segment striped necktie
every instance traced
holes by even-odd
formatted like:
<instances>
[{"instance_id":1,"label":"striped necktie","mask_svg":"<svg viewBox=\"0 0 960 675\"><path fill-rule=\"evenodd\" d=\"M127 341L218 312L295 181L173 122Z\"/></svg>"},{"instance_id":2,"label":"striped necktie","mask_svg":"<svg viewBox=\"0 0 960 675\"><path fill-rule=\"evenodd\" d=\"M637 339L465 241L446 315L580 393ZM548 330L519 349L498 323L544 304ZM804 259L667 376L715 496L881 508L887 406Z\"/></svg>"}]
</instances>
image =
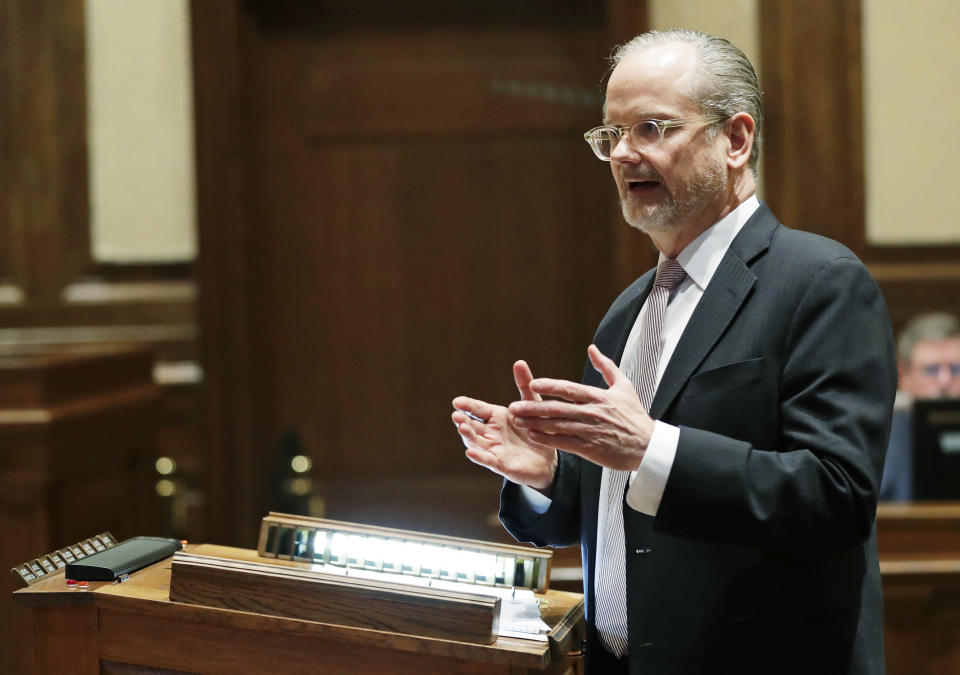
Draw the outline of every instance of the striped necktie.
<instances>
[{"instance_id":1,"label":"striped necktie","mask_svg":"<svg viewBox=\"0 0 960 675\"><path fill-rule=\"evenodd\" d=\"M595 583L596 593L596 628L601 641L610 652L622 658L628 651L625 556L623 509L626 489L631 471L603 468L599 501L598 534ZM621 361L621 369L632 382L645 409L650 409L656 387L657 370L662 350L662 328L670 293L686 276L684 270L675 259L665 259L659 266L652 290L646 302L646 312L640 336L638 349L624 355Z\"/></svg>"}]
</instances>

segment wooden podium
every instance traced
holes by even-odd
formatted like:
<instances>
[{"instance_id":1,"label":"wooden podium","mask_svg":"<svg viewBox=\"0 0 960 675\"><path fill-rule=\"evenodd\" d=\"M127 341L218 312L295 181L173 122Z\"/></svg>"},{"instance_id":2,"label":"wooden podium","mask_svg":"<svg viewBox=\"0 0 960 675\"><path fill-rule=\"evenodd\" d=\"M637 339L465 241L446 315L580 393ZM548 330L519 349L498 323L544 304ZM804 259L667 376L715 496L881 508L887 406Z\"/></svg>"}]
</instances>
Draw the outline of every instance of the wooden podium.
<instances>
[{"instance_id":1,"label":"wooden podium","mask_svg":"<svg viewBox=\"0 0 960 675\"><path fill-rule=\"evenodd\" d=\"M268 607L255 611L226 594L220 607L170 602L172 560L167 559L132 575L128 581L118 584L93 583L90 591L67 591L61 574L13 593L20 610L19 623L29 635L30 673L132 673L155 672L252 673L282 671L320 673L571 673L579 672L583 608L582 595L550 589L543 597L542 616L558 639L548 643L500 636L491 644L428 636L410 631L398 632L265 614ZM960 671L960 503L881 505L877 523L884 592L884 618L887 670L890 674L954 675ZM208 545L189 546L187 553L250 562L264 562L263 552ZM287 562L275 553L277 565L296 565L296 550Z\"/></svg>"},{"instance_id":2,"label":"wooden podium","mask_svg":"<svg viewBox=\"0 0 960 675\"><path fill-rule=\"evenodd\" d=\"M24 670L17 651L25 629L15 616L10 594L17 585L6 571L19 562L110 528L121 539L139 532L158 532L160 502L153 491L152 465L156 457L156 432L161 391L152 378L154 354L144 346L81 345L56 348L16 346L0 348L0 533L4 538L0 548L0 567L7 579L0 586L0 673L18 673Z\"/></svg>"},{"instance_id":3,"label":"wooden podium","mask_svg":"<svg viewBox=\"0 0 960 675\"><path fill-rule=\"evenodd\" d=\"M275 672L298 673L388 673L425 675L429 673L512 674L545 672L557 675L580 672L583 600L580 594L549 590L544 597L542 617L552 627L561 628L564 638L558 643L500 637L492 644L480 644L272 616L257 613L173 602L169 599L172 560L166 559L134 574L124 583L91 582L89 591L67 590L62 574L13 593L31 630L32 673L115 673L172 672L237 674ZM256 551L204 544L187 546L188 553L248 561L262 560Z\"/></svg>"}]
</instances>

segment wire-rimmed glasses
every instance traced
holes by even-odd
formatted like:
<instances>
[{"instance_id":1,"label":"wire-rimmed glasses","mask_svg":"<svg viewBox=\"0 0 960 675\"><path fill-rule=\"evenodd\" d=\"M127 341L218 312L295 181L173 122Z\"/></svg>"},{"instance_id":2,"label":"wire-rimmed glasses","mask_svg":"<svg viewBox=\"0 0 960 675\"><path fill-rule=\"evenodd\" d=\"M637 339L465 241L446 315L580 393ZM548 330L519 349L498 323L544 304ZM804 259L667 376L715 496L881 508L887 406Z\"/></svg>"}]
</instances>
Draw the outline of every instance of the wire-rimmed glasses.
<instances>
[{"instance_id":1,"label":"wire-rimmed glasses","mask_svg":"<svg viewBox=\"0 0 960 675\"><path fill-rule=\"evenodd\" d=\"M726 116L714 115L693 119L645 119L638 122L629 127L613 126L599 126L591 129L584 134L584 138L598 158L604 161L610 161L612 153L623 136L628 135L635 150L642 153L657 149L662 142L667 129L680 127L696 123L701 123L707 125L726 119Z\"/></svg>"}]
</instances>

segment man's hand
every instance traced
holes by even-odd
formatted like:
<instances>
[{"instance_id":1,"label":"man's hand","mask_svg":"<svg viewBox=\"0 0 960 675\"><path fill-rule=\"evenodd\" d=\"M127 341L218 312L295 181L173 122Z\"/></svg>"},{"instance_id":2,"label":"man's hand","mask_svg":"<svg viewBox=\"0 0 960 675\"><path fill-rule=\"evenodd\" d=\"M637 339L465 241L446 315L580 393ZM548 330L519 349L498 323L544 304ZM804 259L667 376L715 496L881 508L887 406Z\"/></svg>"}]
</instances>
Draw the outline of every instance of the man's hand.
<instances>
[{"instance_id":1,"label":"man's hand","mask_svg":"<svg viewBox=\"0 0 960 675\"><path fill-rule=\"evenodd\" d=\"M545 492L552 486L557 466L557 454L554 447L533 441L525 430L514 425L506 408L463 396L454 399L453 404L455 409L452 418L467 448L466 455L471 461L486 467L515 483L526 485ZM533 377L529 367L524 361L518 361L513 368L516 383L523 401L539 402L541 398L531 390L530 385Z\"/></svg>"},{"instance_id":2,"label":"man's hand","mask_svg":"<svg viewBox=\"0 0 960 675\"><path fill-rule=\"evenodd\" d=\"M509 405L510 424L525 431L530 441L576 454L599 465L621 470L634 470L639 467L654 429L654 422L641 404L633 385L611 360L602 354L595 345L588 347L588 355L595 368L601 373L609 388L603 389L563 380L541 378L532 380L529 384L530 393L535 396L544 395L556 397L564 400L524 400Z\"/></svg>"}]
</instances>

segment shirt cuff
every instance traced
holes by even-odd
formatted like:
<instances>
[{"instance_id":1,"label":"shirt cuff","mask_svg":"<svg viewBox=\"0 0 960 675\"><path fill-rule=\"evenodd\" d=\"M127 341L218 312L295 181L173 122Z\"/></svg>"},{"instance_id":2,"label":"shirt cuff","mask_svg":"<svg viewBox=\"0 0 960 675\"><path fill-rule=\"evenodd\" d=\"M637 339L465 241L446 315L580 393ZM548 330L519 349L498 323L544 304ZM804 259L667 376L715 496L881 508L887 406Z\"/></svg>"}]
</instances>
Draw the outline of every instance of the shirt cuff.
<instances>
[{"instance_id":1,"label":"shirt cuff","mask_svg":"<svg viewBox=\"0 0 960 675\"><path fill-rule=\"evenodd\" d=\"M519 485L521 496L521 508L525 507L530 510L528 515L543 515L550 507L552 503L551 499L535 489L525 485Z\"/></svg>"},{"instance_id":2,"label":"shirt cuff","mask_svg":"<svg viewBox=\"0 0 960 675\"><path fill-rule=\"evenodd\" d=\"M679 441L680 428L660 421L656 421L653 433L638 470L631 472L630 485L626 497L627 504L632 508L647 515L656 516L675 457Z\"/></svg>"}]
</instances>

